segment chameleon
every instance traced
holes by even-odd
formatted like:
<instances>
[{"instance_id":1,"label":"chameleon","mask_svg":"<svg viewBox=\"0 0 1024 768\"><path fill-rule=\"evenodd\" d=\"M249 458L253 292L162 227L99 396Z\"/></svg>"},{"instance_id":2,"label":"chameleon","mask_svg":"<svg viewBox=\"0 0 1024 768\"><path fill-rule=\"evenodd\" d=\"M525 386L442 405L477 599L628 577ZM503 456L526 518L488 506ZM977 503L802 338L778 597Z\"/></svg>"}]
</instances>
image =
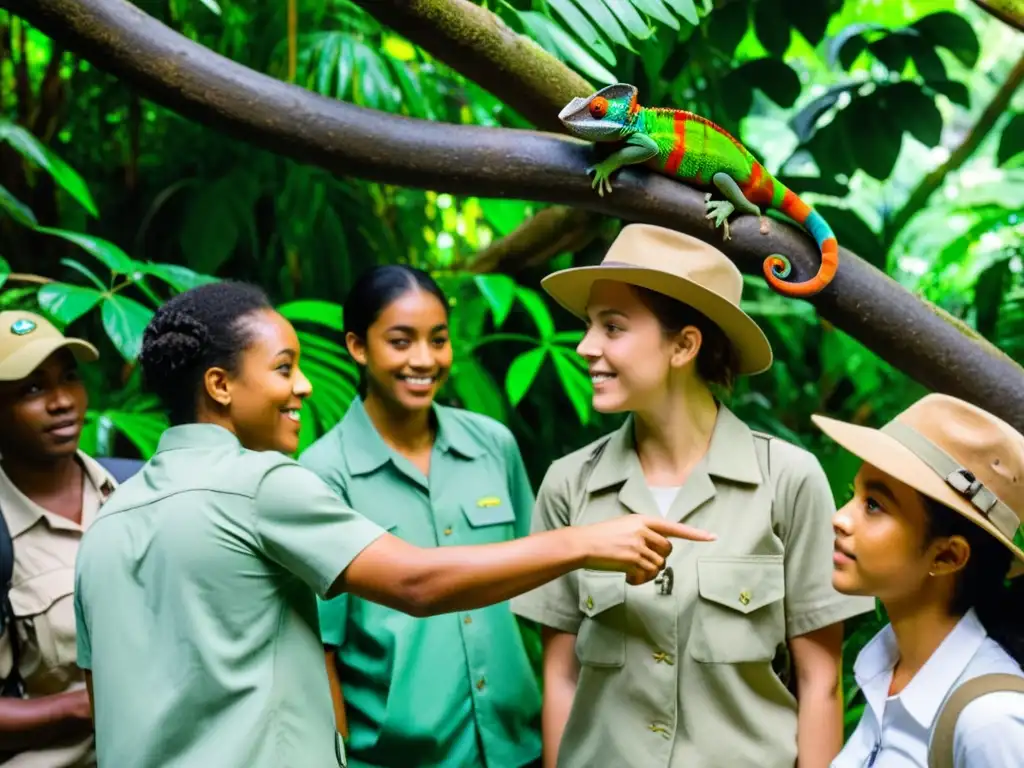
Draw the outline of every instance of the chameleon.
<instances>
[{"instance_id":1,"label":"chameleon","mask_svg":"<svg viewBox=\"0 0 1024 768\"><path fill-rule=\"evenodd\" d=\"M694 113L678 109L641 106L638 102L638 89L633 85L617 83L601 89L586 98L576 97L561 110L559 118L570 135L593 142L612 142L620 144L609 156L586 169L588 175L593 174L592 186L601 196L612 191L610 175L625 165L642 164L670 177L703 189L715 188L727 199L712 200L713 192L705 193L705 218L722 227L724 239L730 239L728 217L736 211L759 216L761 234L769 234L768 223L759 206L766 206L780 211L812 234L820 250L822 262L817 275L803 282L785 282L791 271L790 261L781 254L770 255L764 261L763 270L769 285L779 293L789 297L806 297L816 294L830 283L838 269L838 243L833 231L822 216L771 175L744 145L715 123Z\"/></svg>"}]
</instances>

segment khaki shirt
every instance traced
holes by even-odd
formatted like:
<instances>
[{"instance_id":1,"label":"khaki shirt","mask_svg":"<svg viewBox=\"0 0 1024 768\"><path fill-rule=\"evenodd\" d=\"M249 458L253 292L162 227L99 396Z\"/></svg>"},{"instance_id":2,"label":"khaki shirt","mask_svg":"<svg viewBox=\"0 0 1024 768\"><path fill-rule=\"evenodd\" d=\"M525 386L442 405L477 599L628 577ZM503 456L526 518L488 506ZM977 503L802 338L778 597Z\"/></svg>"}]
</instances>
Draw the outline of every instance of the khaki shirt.
<instances>
[{"instance_id":1,"label":"khaki shirt","mask_svg":"<svg viewBox=\"0 0 1024 768\"><path fill-rule=\"evenodd\" d=\"M718 533L715 543L675 540L667 565L674 571L671 591L665 582L628 586L624 575L580 569L511 601L516 614L576 636L575 650L581 667L576 694L559 752L558 768L793 768L796 758L797 703L788 686L787 640L873 609L873 599L843 597L831 587L834 501L824 473L813 455L791 444L755 434L722 405L708 451L689 476L667 513L669 518ZM539 490L533 525L535 531L601 521L632 512L659 516L635 453L631 417L618 431L553 463Z\"/></svg>"},{"instance_id":2,"label":"khaki shirt","mask_svg":"<svg viewBox=\"0 0 1024 768\"><path fill-rule=\"evenodd\" d=\"M29 698L62 693L84 687L84 675L76 665L76 631L73 598L75 560L83 533L93 523L102 502L115 488L115 481L98 463L79 451L85 471L81 525L44 509L25 496L0 469L0 506L12 537L15 557L10 598L20 642L20 672ZM92 735L74 743L55 744L48 748L22 752L3 764L6 768L77 768L96 765ZM12 654L9 634L5 631L0 638L0 674L5 677L11 672Z\"/></svg>"}]
</instances>

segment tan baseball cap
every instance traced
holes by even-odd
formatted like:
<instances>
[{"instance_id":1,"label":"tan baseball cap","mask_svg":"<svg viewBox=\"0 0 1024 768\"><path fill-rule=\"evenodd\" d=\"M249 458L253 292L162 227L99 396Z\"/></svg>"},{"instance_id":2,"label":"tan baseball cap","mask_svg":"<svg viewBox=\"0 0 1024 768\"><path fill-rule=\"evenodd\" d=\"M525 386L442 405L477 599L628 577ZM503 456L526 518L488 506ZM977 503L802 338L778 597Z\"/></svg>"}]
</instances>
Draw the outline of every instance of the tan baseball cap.
<instances>
[{"instance_id":1,"label":"tan baseball cap","mask_svg":"<svg viewBox=\"0 0 1024 768\"><path fill-rule=\"evenodd\" d=\"M1024 435L1002 420L968 402L943 394L930 394L920 399L879 430L847 423L819 415L812 416L812 421L833 440L862 460L969 519L1000 541L1017 558L1008 575L1024 574L1024 551L1013 541L1024 520Z\"/></svg>"},{"instance_id":2,"label":"tan baseball cap","mask_svg":"<svg viewBox=\"0 0 1024 768\"><path fill-rule=\"evenodd\" d=\"M0 315L0 381L17 381L27 377L57 349L68 348L80 362L93 362L99 358L98 350L92 344L80 339L66 337L51 323L40 315L23 311L2 311Z\"/></svg>"},{"instance_id":3,"label":"tan baseball cap","mask_svg":"<svg viewBox=\"0 0 1024 768\"><path fill-rule=\"evenodd\" d=\"M743 280L741 272L724 253L699 239L670 229L646 224L629 224L622 229L599 265L571 268L553 273L542 279L541 285L557 302L579 318L587 320L587 306L592 285L599 280L616 281L649 289L675 299L701 312L719 327L733 344L739 359L739 373L748 375L763 372L772 366L773 356L768 339L757 323L740 308Z\"/></svg>"}]
</instances>

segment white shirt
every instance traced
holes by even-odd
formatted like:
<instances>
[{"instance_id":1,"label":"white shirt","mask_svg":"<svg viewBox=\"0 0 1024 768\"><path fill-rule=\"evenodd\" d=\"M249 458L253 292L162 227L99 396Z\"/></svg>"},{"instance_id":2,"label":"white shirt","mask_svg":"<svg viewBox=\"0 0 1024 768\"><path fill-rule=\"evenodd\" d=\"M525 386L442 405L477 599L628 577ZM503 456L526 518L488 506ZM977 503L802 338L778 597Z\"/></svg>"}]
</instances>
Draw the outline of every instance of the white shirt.
<instances>
[{"instance_id":1,"label":"white shirt","mask_svg":"<svg viewBox=\"0 0 1024 768\"><path fill-rule=\"evenodd\" d=\"M861 651L853 668L857 684L863 690L866 702L860 722L841 752L831 764L831 768L926 768L931 731L941 706L959 683L984 674L1006 673L1024 677L1024 671L987 633L972 608L960 621L907 686L896 696L887 696L898 652L892 626L885 627ZM1024 764L1024 694L1016 692L996 692L975 699L962 710L954 731L954 755L956 768L1021 768Z\"/></svg>"}]
</instances>

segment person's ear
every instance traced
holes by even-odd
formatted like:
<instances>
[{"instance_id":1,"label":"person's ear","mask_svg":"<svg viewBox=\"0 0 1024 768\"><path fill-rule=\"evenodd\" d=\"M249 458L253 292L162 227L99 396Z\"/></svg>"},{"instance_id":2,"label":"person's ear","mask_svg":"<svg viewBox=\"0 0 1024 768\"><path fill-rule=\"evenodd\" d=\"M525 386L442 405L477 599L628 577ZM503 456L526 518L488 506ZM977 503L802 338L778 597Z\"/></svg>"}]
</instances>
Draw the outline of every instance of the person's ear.
<instances>
[{"instance_id":1,"label":"person's ear","mask_svg":"<svg viewBox=\"0 0 1024 768\"><path fill-rule=\"evenodd\" d=\"M204 374L203 380L204 384L204 389L209 397L220 405L226 407L230 405L232 400L231 391L231 383L229 374L225 369L217 367L210 367Z\"/></svg>"},{"instance_id":2,"label":"person's ear","mask_svg":"<svg viewBox=\"0 0 1024 768\"><path fill-rule=\"evenodd\" d=\"M965 538L959 535L954 535L942 542L936 552L929 574L933 576L949 576L957 574L965 567L971 556L970 545Z\"/></svg>"},{"instance_id":3,"label":"person's ear","mask_svg":"<svg viewBox=\"0 0 1024 768\"><path fill-rule=\"evenodd\" d=\"M671 363L673 367L681 368L696 358L702 343L702 335L700 330L694 326L686 326L676 335L673 344Z\"/></svg>"},{"instance_id":4,"label":"person's ear","mask_svg":"<svg viewBox=\"0 0 1024 768\"><path fill-rule=\"evenodd\" d=\"M364 366L367 364L366 346L364 341L354 333L350 331L346 333L345 338L346 346L350 354L357 363Z\"/></svg>"}]
</instances>

